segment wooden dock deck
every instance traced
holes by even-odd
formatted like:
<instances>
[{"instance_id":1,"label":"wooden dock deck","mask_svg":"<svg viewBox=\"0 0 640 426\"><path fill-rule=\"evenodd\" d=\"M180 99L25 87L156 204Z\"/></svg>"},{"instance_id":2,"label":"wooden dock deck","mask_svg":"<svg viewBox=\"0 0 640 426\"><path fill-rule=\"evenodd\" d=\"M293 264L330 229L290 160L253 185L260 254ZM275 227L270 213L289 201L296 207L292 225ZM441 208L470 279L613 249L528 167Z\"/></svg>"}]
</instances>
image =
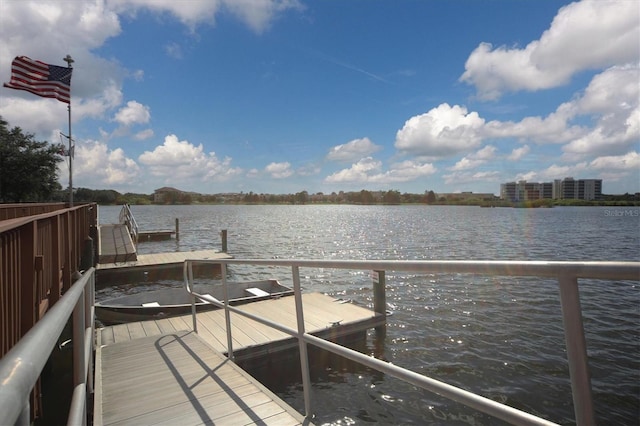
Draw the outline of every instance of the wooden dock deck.
<instances>
[{"instance_id":1,"label":"wooden dock deck","mask_svg":"<svg viewBox=\"0 0 640 426\"><path fill-rule=\"evenodd\" d=\"M96 389L94 403L94 425L141 425L145 424L164 425L189 425L212 424L247 425L251 424L270 425L293 425L308 424L302 416L232 362L211 348L195 332L181 331L157 335L99 347L96 356Z\"/></svg>"},{"instance_id":2,"label":"wooden dock deck","mask_svg":"<svg viewBox=\"0 0 640 426\"><path fill-rule=\"evenodd\" d=\"M112 285L167 279L182 280L183 265L186 259L229 259L234 257L226 253L213 250L201 250L199 251L154 253L156 254L138 254L137 260L115 263L103 263L97 265L97 288L102 288ZM194 268L194 276L214 276L220 273L220 266L215 264L201 264Z\"/></svg>"},{"instance_id":3,"label":"wooden dock deck","mask_svg":"<svg viewBox=\"0 0 640 426\"><path fill-rule=\"evenodd\" d=\"M118 262L102 262L96 266L98 271L113 269L123 270L128 268L131 269L143 267L149 268L160 267L181 267L186 259L229 259L233 257L227 253L214 250L200 250L198 251L172 252L149 254L139 254L135 260L131 260Z\"/></svg>"},{"instance_id":4,"label":"wooden dock deck","mask_svg":"<svg viewBox=\"0 0 640 426\"><path fill-rule=\"evenodd\" d=\"M192 316L187 315L105 327L97 330L96 373L96 386L94 416L94 425L155 424L251 424L270 425L311 424L297 412L223 355L227 351L224 309L197 313L198 333L192 331ZM332 340L349 335L360 333L385 322L385 317L363 307L341 301L320 293L302 294L306 332ZM297 348L299 342L293 337L235 313L230 312L235 360L245 360L268 356L280 351ZM242 310L282 324L291 328L296 329L295 298L289 296L237 306Z\"/></svg>"},{"instance_id":5,"label":"wooden dock deck","mask_svg":"<svg viewBox=\"0 0 640 426\"><path fill-rule=\"evenodd\" d=\"M307 293L302 295L304 310L305 329L308 333L333 340L378 326L385 323L385 317L366 308L349 303L343 303L330 296L319 293ZM254 358L297 347L297 340L284 333L231 312L231 320L234 356L238 361ZM97 330L98 345L106 345L123 342L128 340L184 330L192 330L192 319L190 314L175 317L109 326ZM273 321L297 330L294 296L289 296L236 306L244 311ZM224 309L197 313L198 335L215 350L226 354L227 344Z\"/></svg>"},{"instance_id":6,"label":"wooden dock deck","mask_svg":"<svg viewBox=\"0 0 640 426\"><path fill-rule=\"evenodd\" d=\"M136 261L137 257L136 247L133 242L127 226L123 224L105 224L98 227L100 246L99 244L98 263L110 263Z\"/></svg>"}]
</instances>

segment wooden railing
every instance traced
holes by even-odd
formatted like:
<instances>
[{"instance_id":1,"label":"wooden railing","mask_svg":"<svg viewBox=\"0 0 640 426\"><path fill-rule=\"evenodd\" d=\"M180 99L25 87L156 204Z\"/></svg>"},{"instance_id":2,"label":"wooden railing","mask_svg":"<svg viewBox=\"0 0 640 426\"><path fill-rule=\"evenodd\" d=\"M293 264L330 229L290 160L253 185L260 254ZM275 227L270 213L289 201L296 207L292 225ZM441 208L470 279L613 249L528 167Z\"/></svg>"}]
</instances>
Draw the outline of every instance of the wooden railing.
<instances>
[{"instance_id":1,"label":"wooden railing","mask_svg":"<svg viewBox=\"0 0 640 426\"><path fill-rule=\"evenodd\" d=\"M0 204L0 221L4 220L36 215L57 211L65 208L66 204L64 203L19 203L17 204Z\"/></svg>"},{"instance_id":2,"label":"wooden railing","mask_svg":"<svg viewBox=\"0 0 640 426\"><path fill-rule=\"evenodd\" d=\"M96 235L95 229L97 225L97 205L87 204L69 208L59 208L58 203L50 206L40 205L37 209L31 205L24 205L24 210L16 204L3 210L16 212L23 211L51 210L45 213L0 220L0 357L2 357L30 330L72 285L79 271L89 269L94 263L92 236ZM32 415L37 416L40 410L39 391L36 386L33 393L37 397L32 397Z\"/></svg>"}]
</instances>

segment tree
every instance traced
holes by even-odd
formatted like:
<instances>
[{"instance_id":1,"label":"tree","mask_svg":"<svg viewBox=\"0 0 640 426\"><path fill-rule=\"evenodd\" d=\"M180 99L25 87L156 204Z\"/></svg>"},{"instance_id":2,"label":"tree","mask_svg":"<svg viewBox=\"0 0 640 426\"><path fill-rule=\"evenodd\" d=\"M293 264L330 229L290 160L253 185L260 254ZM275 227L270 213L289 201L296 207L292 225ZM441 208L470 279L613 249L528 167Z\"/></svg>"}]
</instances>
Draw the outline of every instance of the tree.
<instances>
[{"instance_id":1,"label":"tree","mask_svg":"<svg viewBox=\"0 0 640 426\"><path fill-rule=\"evenodd\" d=\"M61 189L58 179L58 164L62 159L63 145L36 141L33 134L24 133L19 127L9 128L9 124L0 116L0 202L17 202L50 201L56 191Z\"/></svg>"},{"instance_id":2,"label":"tree","mask_svg":"<svg viewBox=\"0 0 640 426\"><path fill-rule=\"evenodd\" d=\"M295 194L295 202L298 204L306 204L309 200L309 195L307 191L305 190L306 191L302 191Z\"/></svg>"},{"instance_id":3,"label":"tree","mask_svg":"<svg viewBox=\"0 0 640 426\"><path fill-rule=\"evenodd\" d=\"M401 195L399 191L391 190L390 191L386 191L383 195L382 200L384 204L400 204L402 199Z\"/></svg>"}]
</instances>

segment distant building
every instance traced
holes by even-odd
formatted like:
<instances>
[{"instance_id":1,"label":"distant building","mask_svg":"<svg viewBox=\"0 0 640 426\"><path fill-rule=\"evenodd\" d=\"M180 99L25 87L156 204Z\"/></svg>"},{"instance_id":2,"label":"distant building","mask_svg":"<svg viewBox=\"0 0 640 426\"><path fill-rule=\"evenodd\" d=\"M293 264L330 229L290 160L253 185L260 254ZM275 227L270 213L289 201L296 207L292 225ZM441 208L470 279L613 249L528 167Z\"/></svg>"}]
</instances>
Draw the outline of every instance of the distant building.
<instances>
[{"instance_id":1,"label":"distant building","mask_svg":"<svg viewBox=\"0 0 640 426\"><path fill-rule=\"evenodd\" d=\"M501 183L500 198L504 200L515 201L519 201L518 186L516 182L510 182L502 184Z\"/></svg>"},{"instance_id":2,"label":"distant building","mask_svg":"<svg viewBox=\"0 0 640 426\"><path fill-rule=\"evenodd\" d=\"M598 200L602 199L602 179L580 179L576 180L571 177L566 177L565 179L552 182L537 183L524 181L514 182L509 182L501 184L500 197L502 199L515 202L543 199L567 199Z\"/></svg>"}]
</instances>

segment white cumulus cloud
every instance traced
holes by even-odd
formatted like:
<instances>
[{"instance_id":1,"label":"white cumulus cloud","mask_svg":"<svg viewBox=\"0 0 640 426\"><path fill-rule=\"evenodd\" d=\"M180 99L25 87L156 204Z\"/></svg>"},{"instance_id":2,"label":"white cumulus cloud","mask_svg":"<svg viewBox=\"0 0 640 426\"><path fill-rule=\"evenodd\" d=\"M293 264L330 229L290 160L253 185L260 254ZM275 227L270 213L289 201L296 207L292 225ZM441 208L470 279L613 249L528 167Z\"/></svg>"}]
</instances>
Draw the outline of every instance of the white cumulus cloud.
<instances>
[{"instance_id":1,"label":"white cumulus cloud","mask_svg":"<svg viewBox=\"0 0 640 426\"><path fill-rule=\"evenodd\" d=\"M385 172L382 171L382 162L376 160L371 157L366 157L351 165L351 167L339 171L330 175L325 178L325 183L371 183L388 184L412 181L416 179L434 174L438 170L431 164L408 160L394 164Z\"/></svg>"},{"instance_id":2,"label":"white cumulus cloud","mask_svg":"<svg viewBox=\"0 0 640 426\"><path fill-rule=\"evenodd\" d=\"M443 157L462 152L466 152L477 147L482 141L482 131L485 120L479 117L478 112L468 112L466 108L458 105L450 106L444 103L424 114L412 117L406 121L403 127L396 133L395 147L400 151L422 156L435 157Z\"/></svg>"},{"instance_id":3,"label":"white cumulus cloud","mask_svg":"<svg viewBox=\"0 0 640 426\"><path fill-rule=\"evenodd\" d=\"M600 170L616 170L635 171L636 173L640 173L640 154L637 152L630 152L626 154L618 156L605 156L597 158L590 163L589 167Z\"/></svg>"},{"instance_id":4,"label":"white cumulus cloud","mask_svg":"<svg viewBox=\"0 0 640 426\"><path fill-rule=\"evenodd\" d=\"M273 162L265 167L265 171L269 174L276 179L283 179L292 176L294 173L289 162L281 162L279 163Z\"/></svg>"},{"instance_id":5,"label":"white cumulus cloud","mask_svg":"<svg viewBox=\"0 0 640 426\"><path fill-rule=\"evenodd\" d=\"M111 188L123 186L128 186L138 178L140 174L140 168L136 162L132 159L127 157L123 150L119 148L110 150L106 144L95 141L89 141L75 146L75 156L73 166L74 187L84 187ZM66 163L61 169L61 180L65 182L68 178L68 171Z\"/></svg>"},{"instance_id":6,"label":"white cumulus cloud","mask_svg":"<svg viewBox=\"0 0 640 426\"><path fill-rule=\"evenodd\" d=\"M176 135L167 135L162 146L158 146L152 151L145 151L139 158L139 162L148 168L151 174L164 179L164 183L179 182L188 182L192 180L222 182L242 173L242 169L231 166L231 158L219 159L214 152L208 153L204 152L202 144L196 146L187 141L180 141Z\"/></svg>"},{"instance_id":7,"label":"white cumulus cloud","mask_svg":"<svg viewBox=\"0 0 640 426\"><path fill-rule=\"evenodd\" d=\"M149 107L141 104L135 101L129 101L126 105L119 110L115 115L114 120L124 126L130 126L134 124L145 124L149 122L151 116Z\"/></svg>"},{"instance_id":8,"label":"white cumulus cloud","mask_svg":"<svg viewBox=\"0 0 640 426\"><path fill-rule=\"evenodd\" d=\"M298 0L242 0L185 1L165 0L110 0L109 5L119 13L135 14L139 9L145 9L160 13L169 13L173 15L193 31L198 24L215 24L215 17L222 11L227 11L255 32L260 33L267 29L272 21L281 13L291 9L298 10L303 7Z\"/></svg>"},{"instance_id":9,"label":"white cumulus cloud","mask_svg":"<svg viewBox=\"0 0 640 426\"><path fill-rule=\"evenodd\" d=\"M618 64L637 63L640 56L640 18L637 2L633 1L601 0L585 0L570 4L560 9L548 30L543 33L539 40L532 41L524 48L494 47L489 43L483 42L471 53L465 65L465 71L459 79L475 86L478 96L482 99L498 99L504 92L524 90L531 91L551 88L566 84L573 75L583 70L603 68Z\"/></svg>"},{"instance_id":10,"label":"white cumulus cloud","mask_svg":"<svg viewBox=\"0 0 640 426\"><path fill-rule=\"evenodd\" d=\"M507 159L511 161L517 161L521 159L525 156L530 152L530 147L527 145L525 145L519 148L514 148L511 153L507 156Z\"/></svg>"},{"instance_id":11,"label":"white cumulus cloud","mask_svg":"<svg viewBox=\"0 0 640 426\"><path fill-rule=\"evenodd\" d=\"M357 160L370 155L378 151L382 148L372 142L369 138L365 137L366 138L355 139L345 144L338 145L331 148L326 158L332 161L357 161Z\"/></svg>"}]
</instances>

